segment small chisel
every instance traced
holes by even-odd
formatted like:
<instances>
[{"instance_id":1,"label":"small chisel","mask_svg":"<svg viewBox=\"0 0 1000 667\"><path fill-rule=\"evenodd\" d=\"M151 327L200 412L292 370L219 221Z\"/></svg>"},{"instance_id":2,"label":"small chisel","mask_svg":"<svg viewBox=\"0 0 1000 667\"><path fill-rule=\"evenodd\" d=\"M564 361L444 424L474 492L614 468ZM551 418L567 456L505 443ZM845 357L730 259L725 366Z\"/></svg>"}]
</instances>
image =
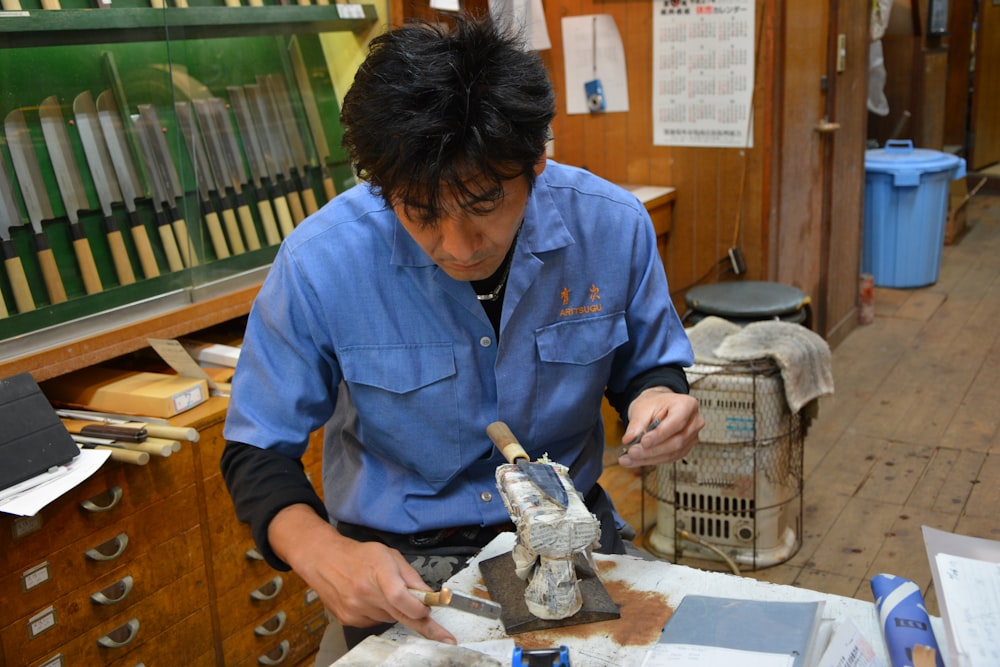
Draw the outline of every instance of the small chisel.
<instances>
[{"instance_id":1,"label":"small chisel","mask_svg":"<svg viewBox=\"0 0 1000 667\"><path fill-rule=\"evenodd\" d=\"M458 593L443 587L439 592L429 591L421 591L414 589L409 589L411 593L427 606L444 606L492 619L499 619L501 612L501 605L495 602Z\"/></svg>"}]
</instances>

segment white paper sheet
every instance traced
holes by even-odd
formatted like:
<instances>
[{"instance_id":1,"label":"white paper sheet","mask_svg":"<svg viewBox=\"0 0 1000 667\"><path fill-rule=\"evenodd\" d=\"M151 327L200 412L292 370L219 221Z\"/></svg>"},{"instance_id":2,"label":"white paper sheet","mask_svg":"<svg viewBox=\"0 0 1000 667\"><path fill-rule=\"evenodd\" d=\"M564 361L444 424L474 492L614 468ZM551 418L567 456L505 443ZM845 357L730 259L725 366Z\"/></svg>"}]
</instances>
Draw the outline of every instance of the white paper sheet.
<instances>
[{"instance_id":1,"label":"white paper sheet","mask_svg":"<svg viewBox=\"0 0 1000 667\"><path fill-rule=\"evenodd\" d=\"M542 0L489 0L489 7L490 13L494 20L508 21L510 26L521 33L529 50L537 51L551 49L551 43L545 18Z\"/></svg>"},{"instance_id":2,"label":"white paper sheet","mask_svg":"<svg viewBox=\"0 0 1000 667\"><path fill-rule=\"evenodd\" d=\"M21 516L33 516L44 507L81 483L97 471L110 455L108 450L81 450L79 455L70 462L54 471L45 473L29 480L28 488L4 500L0 505L0 512Z\"/></svg>"},{"instance_id":3,"label":"white paper sheet","mask_svg":"<svg viewBox=\"0 0 1000 667\"><path fill-rule=\"evenodd\" d=\"M996 630L1000 621L1000 542L941 531L925 525L922 529L926 549L935 587L937 591L947 643L944 655L949 667L994 667L1000 663L1000 646L996 641Z\"/></svg>"},{"instance_id":4,"label":"white paper sheet","mask_svg":"<svg viewBox=\"0 0 1000 667\"><path fill-rule=\"evenodd\" d=\"M755 48L755 0L703 0L695 5L661 0L652 4L653 20L653 105L654 146L752 147L752 95L754 84Z\"/></svg>"},{"instance_id":5,"label":"white paper sheet","mask_svg":"<svg viewBox=\"0 0 1000 667\"><path fill-rule=\"evenodd\" d=\"M605 103L604 112L623 112L629 109L626 61L622 41L613 16L607 15L564 16L561 21L564 54L567 108L567 114L589 114L585 83L597 79L602 83Z\"/></svg>"}]
</instances>

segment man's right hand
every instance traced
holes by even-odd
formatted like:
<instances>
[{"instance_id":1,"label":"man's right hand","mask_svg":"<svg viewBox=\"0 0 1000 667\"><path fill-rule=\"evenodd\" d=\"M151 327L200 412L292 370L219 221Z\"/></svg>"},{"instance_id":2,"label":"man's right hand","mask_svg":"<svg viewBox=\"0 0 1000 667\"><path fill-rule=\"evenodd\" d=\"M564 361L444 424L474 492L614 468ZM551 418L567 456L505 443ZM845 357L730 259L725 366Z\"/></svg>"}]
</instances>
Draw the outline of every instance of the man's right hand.
<instances>
[{"instance_id":1,"label":"man's right hand","mask_svg":"<svg viewBox=\"0 0 1000 667\"><path fill-rule=\"evenodd\" d=\"M430 617L430 609L410 593L408 589L429 590L420 575L397 551L377 542L359 542L345 537L306 504L286 506L272 519L268 529L268 537L272 550L316 591L326 607L344 626L365 627L387 622L398 622L430 639L451 644L457 643L454 636Z\"/></svg>"}]
</instances>

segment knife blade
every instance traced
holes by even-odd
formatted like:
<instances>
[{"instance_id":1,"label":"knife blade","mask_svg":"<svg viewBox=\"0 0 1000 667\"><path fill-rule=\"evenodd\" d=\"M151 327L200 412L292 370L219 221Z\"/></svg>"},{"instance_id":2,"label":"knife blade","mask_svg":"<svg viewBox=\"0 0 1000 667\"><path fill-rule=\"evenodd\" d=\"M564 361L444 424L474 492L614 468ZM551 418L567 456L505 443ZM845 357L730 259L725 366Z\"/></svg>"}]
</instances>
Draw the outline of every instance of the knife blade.
<instances>
[{"instance_id":1,"label":"knife blade","mask_svg":"<svg viewBox=\"0 0 1000 667\"><path fill-rule=\"evenodd\" d=\"M495 602L455 592L447 588L443 588L439 591L422 591L414 589L408 589L410 593L427 606L444 606L491 619L499 619L502 611L501 605Z\"/></svg>"},{"instance_id":2,"label":"knife blade","mask_svg":"<svg viewBox=\"0 0 1000 667\"><path fill-rule=\"evenodd\" d=\"M547 497L561 507L566 508L568 501L568 495L559 476L549 464L536 462L530 462L530 458L523 447L515 437L507 424L501 421L490 423L486 432L494 444L509 462L517 465L530 481Z\"/></svg>"},{"instance_id":3,"label":"knife blade","mask_svg":"<svg viewBox=\"0 0 1000 667\"><path fill-rule=\"evenodd\" d=\"M160 272L146 228L139 216L136 204L142 190L118 106L111 90L105 90L97 96L97 113L121 195L127 213L134 242L139 255L141 267L146 278L159 277ZM164 216L157 216L157 225L168 261L173 257L177 264L181 264L180 258L173 232Z\"/></svg>"},{"instance_id":4,"label":"knife blade","mask_svg":"<svg viewBox=\"0 0 1000 667\"><path fill-rule=\"evenodd\" d=\"M18 312L22 313L34 310L35 305L21 259L12 238L11 229L15 221L21 224L21 216L15 200L12 186L3 157L0 151L0 247ZM3 317L7 315L6 306L0 298L0 304L4 309Z\"/></svg>"},{"instance_id":5,"label":"knife blade","mask_svg":"<svg viewBox=\"0 0 1000 667\"><path fill-rule=\"evenodd\" d=\"M216 190L215 183L211 181L211 168L208 163L201 137L196 127L193 112L189 103L183 102L175 102L176 118L179 126L193 166L196 185L199 194L202 216L208 228L211 241L217 258L222 259L231 256L229 245L233 246L233 253L239 254L238 248L245 250L237 229L235 240L232 235L233 230L229 229L230 223L227 218L227 229L230 233L228 246L226 238L212 199L212 192ZM231 223L232 227L236 226L234 216ZM228 215L233 216L230 209Z\"/></svg>"},{"instance_id":6,"label":"knife blade","mask_svg":"<svg viewBox=\"0 0 1000 667\"><path fill-rule=\"evenodd\" d=\"M58 100L55 96L51 96L42 101L38 109L43 134L67 217L69 219L72 242L83 280L86 294L94 294L100 292L103 288L89 242L79 221L79 211L90 209L80 174Z\"/></svg>"},{"instance_id":7,"label":"knife blade","mask_svg":"<svg viewBox=\"0 0 1000 667\"><path fill-rule=\"evenodd\" d=\"M97 110L90 90L81 93L74 99L73 109L78 131L105 220L105 234L109 244L119 281L123 285L136 283L136 279L122 234L113 216L112 201L121 201L122 197L117 181L114 176L110 157L97 116Z\"/></svg>"},{"instance_id":8,"label":"knife blade","mask_svg":"<svg viewBox=\"0 0 1000 667\"><path fill-rule=\"evenodd\" d=\"M269 246L281 243L281 236L278 232L278 226L274 218L274 210L269 199L254 186L252 177L248 179L247 172L233 126L232 119L224 101L217 97L210 97L201 105L202 111L206 116L218 138L224 166L228 171L241 220L243 220L243 209L246 208L248 221L252 226L253 222L245 185L250 187L251 195L255 200L265 240ZM255 237L259 247L260 241L259 237Z\"/></svg>"},{"instance_id":9,"label":"knife blade","mask_svg":"<svg viewBox=\"0 0 1000 667\"><path fill-rule=\"evenodd\" d=\"M259 138L255 119L245 90L238 86L228 86L227 90L243 143L252 175L260 185L260 191L266 195L262 198L258 196L258 201L270 201L282 236L286 236L295 228L287 198L276 187L270 177L267 164ZM268 235L268 242L272 245L276 243Z\"/></svg>"},{"instance_id":10,"label":"knife blade","mask_svg":"<svg viewBox=\"0 0 1000 667\"><path fill-rule=\"evenodd\" d=\"M301 196L287 177L285 166L289 160L286 156L283 132L273 107L271 98L262 84L249 84L244 87L257 123L257 128L264 147L264 159L277 187L285 196L288 202L295 225L301 223L305 216Z\"/></svg>"},{"instance_id":11,"label":"knife blade","mask_svg":"<svg viewBox=\"0 0 1000 667\"><path fill-rule=\"evenodd\" d=\"M199 259L191 243L186 221L181 215L177 207L177 200L184 196L170 151L163 133L163 128L155 107L149 104L140 104L137 108L140 114L134 120L135 127L145 138L145 145L143 149L146 154L151 182L158 183L162 203L167 209L179 250L185 266L190 267L199 265Z\"/></svg>"},{"instance_id":12,"label":"knife blade","mask_svg":"<svg viewBox=\"0 0 1000 667\"><path fill-rule=\"evenodd\" d=\"M336 190L329 166L330 151L322 120L310 78L297 36L293 36L290 41L289 51L293 72L306 117L322 176L324 190L327 200L333 199L336 195Z\"/></svg>"},{"instance_id":13,"label":"knife blade","mask_svg":"<svg viewBox=\"0 0 1000 667\"><path fill-rule=\"evenodd\" d=\"M14 168L28 214L30 224L34 232L33 239L36 253L43 276L50 302L55 304L67 301L67 296L49 240L42 226L42 219L52 219L53 214L25 118L21 109L15 109L6 116L4 126Z\"/></svg>"},{"instance_id":14,"label":"knife blade","mask_svg":"<svg viewBox=\"0 0 1000 667\"><path fill-rule=\"evenodd\" d=\"M276 114L276 120L280 123L285 141L286 168L293 182L297 183L303 202L306 215L310 215L318 211L318 204L313 190L308 181L307 169L310 165L311 161L307 154L298 123L298 116L291 99L285 79L281 75L274 74L260 77L272 100L272 106Z\"/></svg>"},{"instance_id":15,"label":"knife blade","mask_svg":"<svg viewBox=\"0 0 1000 667\"><path fill-rule=\"evenodd\" d=\"M202 136L205 141L209 162L214 174L218 196L227 200L227 206L231 201L239 216L240 228L245 238L247 250L256 250L261 247L259 237L248 205L242 194L239 182L234 176L234 172L229 163L229 158L222 134L222 128L217 126L217 120L212 110L210 99L199 99L192 102Z\"/></svg>"},{"instance_id":16,"label":"knife blade","mask_svg":"<svg viewBox=\"0 0 1000 667\"><path fill-rule=\"evenodd\" d=\"M257 190L252 177L247 179L247 172L230 116L224 101L220 98L210 98L207 105L209 114L213 119L220 138L238 203L247 202L244 192L244 185L250 190L250 195L255 201L267 244L274 245L280 243L281 237L279 233L271 203L262 192Z\"/></svg>"}]
</instances>

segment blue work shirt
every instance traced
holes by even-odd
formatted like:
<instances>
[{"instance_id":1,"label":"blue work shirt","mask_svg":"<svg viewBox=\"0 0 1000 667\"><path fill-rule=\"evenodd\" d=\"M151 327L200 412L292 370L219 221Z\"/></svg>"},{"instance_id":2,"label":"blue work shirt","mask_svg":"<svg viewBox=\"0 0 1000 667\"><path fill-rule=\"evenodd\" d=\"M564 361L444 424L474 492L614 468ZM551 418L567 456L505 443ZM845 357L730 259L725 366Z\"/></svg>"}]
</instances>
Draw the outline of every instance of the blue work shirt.
<instances>
[{"instance_id":1,"label":"blue work shirt","mask_svg":"<svg viewBox=\"0 0 1000 667\"><path fill-rule=\"evenodd\" d=\"M496 525L510 520L495 486L494 469L504 461L485 433L489 422L505 420L533 459L545 454L569 467L577 489L586 495L600 476L605 445L600 403L606 387L620 393L632 378L654 367L693 364L692 349L671 301L649 214L635 196L581 169L549 162L533 187L513 257L502 308L499 340L470 283L449 278L407 233L392 210L364 184L335 197L285 239L252 308L235 376L224 438L301 458L310 432L324 425L323 496L330 518L402 534L465 525Z\"/></svg>"}]
</instances>

